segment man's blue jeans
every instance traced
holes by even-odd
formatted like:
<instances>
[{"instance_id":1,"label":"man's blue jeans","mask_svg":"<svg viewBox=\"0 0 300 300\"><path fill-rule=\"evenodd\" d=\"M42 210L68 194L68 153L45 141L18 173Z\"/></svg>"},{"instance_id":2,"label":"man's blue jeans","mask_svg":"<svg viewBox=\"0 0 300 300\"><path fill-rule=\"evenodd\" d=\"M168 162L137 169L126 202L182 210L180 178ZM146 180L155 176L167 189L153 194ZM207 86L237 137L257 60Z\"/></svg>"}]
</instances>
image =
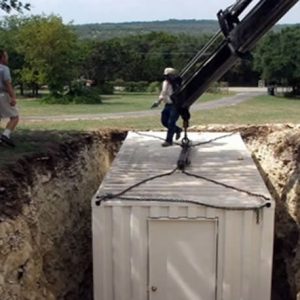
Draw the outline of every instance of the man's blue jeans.
<instances>
[{"instance_id":1,"label":"man's blue jeans","mask_svg":"<svg viewBox=\"0 0 300 300\"><path fill-rule=\"evenodd\" d=\"M179 114L173 104L165 104L165 106L161 113L161 121L162 125L168 129L167 134L166 141L171 144L172 144L174 134L177 133L181 132L181 128L176 125L176 123L179 117Z\"/></svg>"}]
</instances>

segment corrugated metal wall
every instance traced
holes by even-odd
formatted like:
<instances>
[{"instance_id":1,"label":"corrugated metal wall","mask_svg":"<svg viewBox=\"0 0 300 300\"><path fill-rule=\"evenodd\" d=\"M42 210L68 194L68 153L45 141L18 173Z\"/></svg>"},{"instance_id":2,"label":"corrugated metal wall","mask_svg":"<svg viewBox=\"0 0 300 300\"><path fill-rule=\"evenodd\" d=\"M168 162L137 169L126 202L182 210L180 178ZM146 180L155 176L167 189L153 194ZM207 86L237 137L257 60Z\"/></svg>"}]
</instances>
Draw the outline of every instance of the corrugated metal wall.
<instances>
[{"instance_id":1,"label":"corrugated metal wall","mask_svg":"<svg viewBox=\"0 0 300 300\"><path fill-rule=\"evenodd\" d=\"M148 300L148 218L218 218L217 277L217 300L251 300L255 299L264 300L270 299L271 274L272 262L273 221L274 208L264 208L258 224L256 211L234 211L214 209L190 205L162 206L141 202L137 207L136 203L118 204L114 202L112 207L108 202L102 206L93 208L94 263L94 288L95 300Z\"/></svg>"}]
</instances>

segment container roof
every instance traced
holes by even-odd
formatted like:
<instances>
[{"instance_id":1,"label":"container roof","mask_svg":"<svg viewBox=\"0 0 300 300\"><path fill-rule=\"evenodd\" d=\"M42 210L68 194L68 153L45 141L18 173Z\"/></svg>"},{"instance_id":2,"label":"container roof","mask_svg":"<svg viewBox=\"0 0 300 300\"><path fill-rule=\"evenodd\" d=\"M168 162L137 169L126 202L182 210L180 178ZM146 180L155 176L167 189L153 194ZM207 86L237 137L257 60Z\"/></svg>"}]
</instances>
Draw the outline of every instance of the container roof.
<instances>
[{"instance_id":1,"label":"container roof","mask_svg":"<svg viewBox=\"0 0 300 300\"><path fill-rule=\"evenodd\" d=\"M171 175L161 177L151 180L131 189L120 197L116 197L105 201L105 205L123 204L129 200L135 201L137 205L143 205L146 199L159 203L154 201L172 200L177 205L181 200L201 204L230 208L258 206L266 202L263 197L272 199L256 166L239 133L199 132L188 133L188 138L192 141L191 156L191 165L185 170L189 173L193 174L197 177L189 176L177 170ZM105 177L96 195L103 196L109 193L114 195L142 181L154 176L167 173L175 169L182 147L176 144L165 148L160 145L166 136L166 132L129 132L110 170ZM258 197L251 195L251 193L264 196ZM205 177L201 179L196 176ZM241 192L235 189L246 191ZM126 201L121 200L126 197Z\"/></svg>"}]
</instances>

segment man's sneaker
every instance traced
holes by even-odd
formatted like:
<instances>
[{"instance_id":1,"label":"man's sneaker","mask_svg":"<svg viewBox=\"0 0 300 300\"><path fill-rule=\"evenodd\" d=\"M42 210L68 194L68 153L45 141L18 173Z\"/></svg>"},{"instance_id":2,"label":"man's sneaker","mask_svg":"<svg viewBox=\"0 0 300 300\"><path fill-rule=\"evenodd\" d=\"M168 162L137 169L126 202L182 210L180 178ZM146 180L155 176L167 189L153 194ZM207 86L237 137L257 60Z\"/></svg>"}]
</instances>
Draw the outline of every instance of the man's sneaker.
<instances>
[{"instance_id":1,"label":"man's sneaker","mask_svg":"<svg viewBox=\"0 0 300 300\"><path fill-rule=\"evenodd\" d=\"M179 140L181 136L182 129L181 129L177 131L175 137L176 140Z\"/></svg>"},{"instance_id":2,"label":"man's sneaker","mask_svg":"<svg viewBox=\"0 0 300 300\"><path fill-rule=\"evenodd\" d=\"M170 143L166 141L162 143L161 146L163 147L167 147L172 146L172 143Z\"/></svg>"},{"instance_id":3,"label":"man's sneaker","mask_svg":"<svg viewBox=\"0 0 300 300\"><path fill-rule=\"evenodd\" d=\"M6 144L12 147L15 147L15 143L13 142L11 138L9 138L6 136L2 134L1 137L1 141Z\"/></svg>"}]
</instances>

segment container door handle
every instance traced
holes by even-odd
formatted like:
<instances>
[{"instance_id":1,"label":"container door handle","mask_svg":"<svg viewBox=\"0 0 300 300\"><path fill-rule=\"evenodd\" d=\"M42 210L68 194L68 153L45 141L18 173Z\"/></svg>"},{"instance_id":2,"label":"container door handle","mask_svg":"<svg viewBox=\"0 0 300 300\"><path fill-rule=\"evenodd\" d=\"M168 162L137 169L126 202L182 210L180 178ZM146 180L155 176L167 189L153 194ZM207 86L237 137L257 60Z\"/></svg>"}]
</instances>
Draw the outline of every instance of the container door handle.
<instances>
[{"instance_id":1,"label":"container door handle","mask_svg":"<svg viewBox=\"0 0 300 300\"><path fill-rule=\"evenodd\" d=\"M157 291L157 287L156 286L152 286L151 289L152 292L156 292Z\"/></svg>"}]
</instances>

